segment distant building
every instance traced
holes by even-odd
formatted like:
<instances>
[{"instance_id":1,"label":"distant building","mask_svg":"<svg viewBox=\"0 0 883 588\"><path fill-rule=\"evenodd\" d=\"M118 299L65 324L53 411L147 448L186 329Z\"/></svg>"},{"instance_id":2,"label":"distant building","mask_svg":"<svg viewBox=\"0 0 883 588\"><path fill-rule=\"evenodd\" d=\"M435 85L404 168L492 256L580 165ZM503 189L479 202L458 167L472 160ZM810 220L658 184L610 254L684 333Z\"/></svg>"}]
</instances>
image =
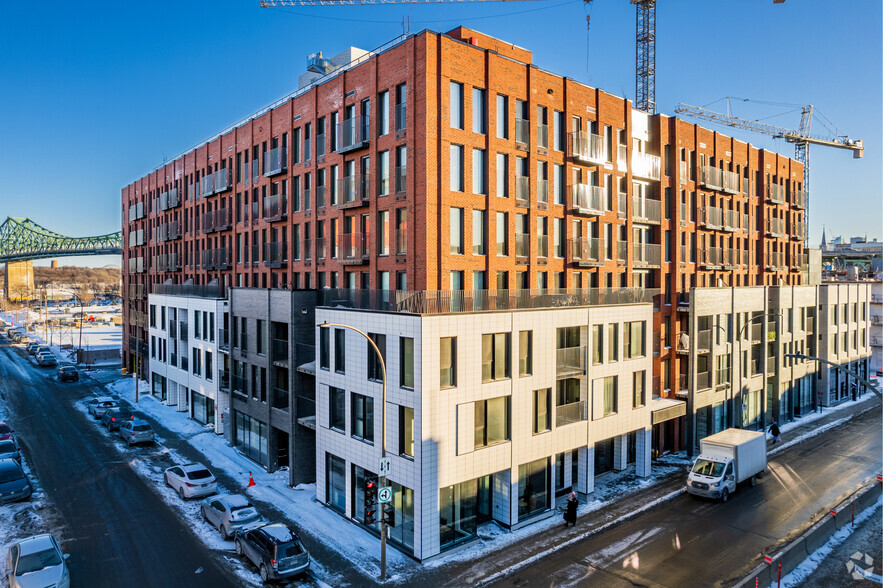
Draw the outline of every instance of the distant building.
<instances>
[{"instance_id":1,"label":"distant building","mask_svg":"<svg viewBox=\"0 0 883 588\"><path fill-rule=\"evenodd\" d=\"M33 300L35 291L33 261L6 262L4 274L4 290L10 301L28 301Z\"/></svg>"}]
</instances>

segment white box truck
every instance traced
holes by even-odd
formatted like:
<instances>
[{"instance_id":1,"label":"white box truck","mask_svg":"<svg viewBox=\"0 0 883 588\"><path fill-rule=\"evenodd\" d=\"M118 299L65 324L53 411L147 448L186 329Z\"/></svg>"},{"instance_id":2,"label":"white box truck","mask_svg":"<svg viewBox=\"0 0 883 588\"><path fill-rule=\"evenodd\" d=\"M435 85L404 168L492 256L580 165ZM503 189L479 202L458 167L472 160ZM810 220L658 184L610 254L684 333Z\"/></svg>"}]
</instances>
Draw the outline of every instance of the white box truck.
<instances>
[{"instance_id":1,"label":"white box truck","mask_svg":"<svg viewBox=\"0 0 883 588\"><path fill-rule=\"evenodd\" d=\"M700 440L700 453L688 475L687 490L690 494L726 501L729 495L736 491L736 485L748 479L753 487L757 478L761 478L767 465L766 437L764 431L753 431L731 428Z\"/></svg>"}]
</instances>

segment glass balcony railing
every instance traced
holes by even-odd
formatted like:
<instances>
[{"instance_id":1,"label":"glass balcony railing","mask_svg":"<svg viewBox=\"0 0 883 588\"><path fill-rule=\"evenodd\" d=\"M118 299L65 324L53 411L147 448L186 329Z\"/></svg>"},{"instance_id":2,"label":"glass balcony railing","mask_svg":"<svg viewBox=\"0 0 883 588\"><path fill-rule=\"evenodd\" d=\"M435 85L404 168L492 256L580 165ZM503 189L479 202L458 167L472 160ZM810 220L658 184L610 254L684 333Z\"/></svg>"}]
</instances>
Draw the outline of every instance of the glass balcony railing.
<instances>
[{"instance_id":1,"label":"glass balcony railing","mask_svg":"<svg viewBox=\"0 0 883 588\"><path fill-rule=\"evenodd\" d=\"M602 258L601 258L603 243L602 239L596 238L575 238L568 240L569 245L568 249L569 255L568 262L583 266L602 263Z\"/></svg>"},{"instance_id":2,"label":"glass balcony railing","mask_svg":"<svg viewBox=\"0 0 883 588\"><path fill-rule=\"evenodd\" d=\"M606 162L607 154L602 136L583 131L578 131L570 133L571 141L571 157L583 162L590 163L602 164Z\"/></svg>"},{"instance_id":3,"label":"glass balcony railing","mask_svg":"<svg viewBox=\"0 0 883 588\"><path fill-rule=\"evenodd\" d=\"M542 124L537 124L537 148L548 149L548 142L549 132L548 125Z\"/></svg>"},{"instance_id":4,"label":"glass balcony railing","mask_svg":"<svg viewBox=\"0 0 883 588\"><path fill-rule=\"evenodd\" d=\"M785 233L784 219L774 218L768 218L766 225L766 231L768 236L775 237L783 237Z\"/></svg>"},{"instance_id":5,"label":"glass balcony railing","mask_svg":"<svg viewBox=\"0 0 883 588\"><path fill-rule=\"evenodd\" d=\"M719 230L723 228L723 213L722 209L715 207L703 206L700 208L699 221L700 225L707 229Z\"/></svg>"},{"instance_id":6,"label":"glass balcony railing","mask_svg":"<svg viewBox=\"0 0 883 588\"><path fill-rule=\"evenodd\" d=\"M722 170L712 166L705 165L700 167L700 184L704 187L716 190L721 190L723 187Z\"/></svg>"},{"instance_id":7,"label":"glass balcony railing","mask_svg":"<svg viewBox=\"0 0 883 588\"><path fill-rule=\"evenodd\" d=\"M215 194L224 192L232 188L232 169L223 168L218 170L214 174L214 190Z\"/></svg>"},{"instance_id":8,"label":"glass balcony railing","mask_svg":"<svg viewBox=\"0 0 883 588\"><path fill-rule=\"evenodd\" d=\"M605 210L604 203L604 188L601 186L597 186L582 184L576 184L571 186L572 201L572 213L595 216L604 214Z\"/></svg>"},{"instance_id":9,"label":"glass balcony railing","mask_svg":"<svg viewBox=\"0 0 883 588\"><path fill-rule=\"evenodd\" d=\"M406 103L400 103L395 106L395 131L405 130L406 126L407 112Z\"/></svg>"},{"instance_id":10,"label":"glass balcony railing","mask_svg":"<svg viewBox=\"0 0 883 588\"><path fill-rule=\"evenodd\" d=\"M358 115L337 124L338 144L337 153L345 153L359 149L367 145L369 140L369 117Z\"/></svg>"},{"instance_id":11,"label":"glass balcony railing","mask_svg":"<svg viewBox=\"0 0 883 588\"><path fill-rule=\"evenodd\" d=\"M632 175L638 177L657 181L661 179L661 162L660 157L642 152L633 151L632 156Z\"/></svg>"},{"instance_id":12,"label":"glass balcony railing","mask_svg":"<svg viewBox=\"0 0 883 588\"><path fill-rule=\"evenodd\" d=\"M617 145L617 164L618 170L623 172L627 171L628 160L627 153L627 145Z\"/></svg>"},{"instance_id":13,"label":"glass balcony railing","mask_svg":"<svg viewBox=\"0 0 883 588\"><path fill-rule=\"evenodd\" d=\"M806 208L806 193L802 190L796 190L792 192L791 199L791 207L797 209L801 210Z\"/></svg>"},{"instance_id":14,"label":"glass balcony railing","mask_svg":"<svg viewBox=\"0 0 883 588\"><path fill-rule=\"evenodd\" d=\"M537 235L537 257L544 258L548 257L548 235Z\"/></svg>"},{"instance_id":15,"label":"glass balcony railing","mask_svg":"<svg viewBox=\"0 0 883 588\"><path fill-rule=\"evenodd\" d=\"M661 201L635 196L633 196L633 202L632 217L633 221L641 223L660 224L662 216L661 211Z\"/></svg>"},{"instance_id":16,"label":"glass balcony railing","mask_svg":"<svg viewBox=\"0 0 883 588\"><path fill-rule=\"evenodd\" d=\"M341 263L352 262L357 262L361 263L363 259L368 257L369 253L367 240L365 235L361 233L346 233L341 235L341 250L342 256Z\"/></svg>"},{"instance_id":17,"label":"glass balcony railing","mask_svg":"<svg viewBox=\"0 0 883 588\"><path fill-rule=\"evenodd\" d=\"M356 174L351 176L346 176L337 180L337 188L339 200L338 203L339 208L352 208L362 206L368 203L369 195L370 177L366 174Z\"/></svg>"},{"instance_id":18,"label":"glass balcony railing","mask_svg":"<svg viewBox=\"0 0 883 588\"><path fill-rule=\"evenodd\" d=\"M542 179L537 179L537 210L547 210L549 203L549 184L548 180Z\"/></svg>"},{"instance_id":19,"label":"glass balcony railing","mask_svg":"<svg viewBox=\"0 0 883 588\"><path fill-rule=\"evenodd\" d=\"M287 157L286 151L281 147L277 147L268 151L264 155L264 176L269 177L281 173L285 170L285 166Z\"/></svg>"},{"instance_id":20,"label":"glass balcony railing","mask_svg":"<svg viewBox=\"0 0 883 588\"><path fill-rule=\"evenodd\" d=\"M785 191L784 186L776 184L769 184L767 188L767 201L771 203L779 204L783 204L785 201Z\"/></svg>"},{"instance_id":21,"label":"glass balcony railing","mask_svg":"<svg viewBox=\"0 0 883 588\"><path fill-rule=\"evenodd\" d=\"M516 236L516 257L529 257L530 234L524 233L517 233Z\"/></svg>"},{"instance_id":22,"label":"glass balcony railing","mask_svg":"<svg viewBox=\"0 0 883 588\"><path fill-rule=\"evenodd\" d=\"M580 346L556 349L556 375L558 379L576 376L585 375L586 371L586 346Z\"/></svg>"},{"instance_id":23,"label":"glass balcony railing","mask_svg":"<svg viewBox=\"0 0 883 588\"><path fill-rule=\"evenodd\" d=\"M530 123L528 119L515 118L515 137L516 143L523 145L530 145Z\"/></svg>"},{"instance_id":24,"label":"glass balcony railing","mask_svg":"<svg viewBox=\"0 0 883 588\"><path fill-rule=\"evenodd\" d=\"M661 246L653 244L645 244L635 243L633 246L633 265L637 268L641 268L660 267L661 261Z\"/></svg>"},{"instance_id":25,"label":"glass balcony railing","mask_svg":"<svg viewBox=\"0 0 883 588\"><path fill-rule=\"evenodd\" d=\"M725 231L732 232L739 230L740 226L740 212L733 210L725 210L724 213L723 224L723 228Z\"/></svg>"},{"instance_id":26,"label":"glass balcony railing","mask_svg":"<svg viewBox=\"0 0 883 588\"><path fill-rule=\"evenodd\" d=\"M588 420L587 401L577 401L567 404L559 405L555 406L556 424L558 427L573 423Z\"/></svg>"},{"instance_id":27,"label":"glass balcony railing","mask_svg":"<svg viewBox=\"0 0 883 588\"><path fill-rule=\"evenodd\" d=\"M272 268L279 268L283 266L287 260L286 257L285 244L280 242L268 242L270 243L265 243L264 250L265 257L264 262L265 267Z\"/></svg>"},{"instance_id":28,"label":"glass balcony railing","mask_svg":"<svg viewBox=\"0 0 883 588\"><path fill-rule=\"evenodd\" d=\"M263 218L268 221L273 221L281 219L283 215L283 212L281 208L281 201L279 195L272 195L264 198L263 201Z\"/></svg>"},{"instance_id":29,"label":"glass balcony railing","mask_svg":"<svg viewBox=\"0 0 883 588\"><path fill-rule=\"evenodd\" d=\"M699 264L707 268L719 268L723 266L723 255L721 247L707 247L699 250Z\"/></svg>"},{"instance_id":30,"label":"glass balcony railing","mask_svg":"<svg viewBox=\"0 0 883 588\"><path fill-rule=\"evenodd\" d=\"M516 202L517 206L530 207L530 178L527 176L516 176L515 180L516 196Z\"/></svg>"},{"instance_id":31,"label":"glass balcony railing","mask_svg":"<svg viewBox=\"0 0 883 588\"><path fill-rule=\"evenodd\" d=\"M722 174L722 189L725 193L734 194L739 194L739 177L737 173L723 169Z\"/></svg>"}]
</instances>

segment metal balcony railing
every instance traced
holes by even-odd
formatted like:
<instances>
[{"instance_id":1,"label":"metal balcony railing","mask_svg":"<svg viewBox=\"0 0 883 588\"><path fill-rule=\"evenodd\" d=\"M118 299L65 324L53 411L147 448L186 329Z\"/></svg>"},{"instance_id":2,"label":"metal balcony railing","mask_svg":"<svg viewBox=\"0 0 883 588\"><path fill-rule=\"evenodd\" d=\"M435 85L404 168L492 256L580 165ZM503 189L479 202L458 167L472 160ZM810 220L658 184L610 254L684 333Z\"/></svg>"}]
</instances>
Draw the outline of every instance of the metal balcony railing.
<instances>
[{"instance_id":1,"label":"metal balcony railing","mask_svg":"<svg viewBox=\"0 0 883 588\"><path fill-rule=\"evenodd\" d=\"M707 247L699 250L699 264L707 268L719 268L723 266L723 255L722 248L718 247Z\"/></svg>"},{"instance_id":2,"label":"metal balcony railing","mask_svg":"<svg viewBox=\"0 0 883 588\"><path fill-rule=\"evenodd\" d=\"M215 194L222 193L232 188L232 169L225 168L221 168L214 173Z\"/></svg>"},{"instance_id":3,"label":"metal balcony railing","mask_svg":"<svg viewBox=\"0 0 883 588\"><path fill-rule=\"evenodd\" d=\"M544 258L548 257L548 235L537 235L537 257Z\"/></svg>"},{"instance_id":4,"label":"metal balcony railing","mask_svg":"<svg viewBox=\"0 0 883 588\"><path fill-rule=\"evenodd\" d=\"M623 220L627 218L627 208L628 196L626 192L621 192L617 194L617 214L618 218Z\"/></svg>"},{"instance_id":5,"label":"metal balcony railing","mask_svg":"<svg viewBox=\"0 0 883 588\"><path fill-rule=\"evenodd\" d=\"M556 424L558 427L573 423L588 420L587 401L577 401L567 404L559 405L555 406Z\"/></svg>"},{"instance_id":6,"label":"metal balcony railing","mask_svg":"<svg viewBox=\"0 0 883 588\"><path fill-rule=\"evenodd\" d=\"M247 395L246 381L244 377L239 375L231 375L230 384L231 392L236 393L242 395Z\"/></svg>"},{"instance_id":7,"label":"metal balcony railing","mask_svg":"<svg viewBox=\"0 0 883 588\"><path fill-rule=\"evenodd\" d=\"M721 209L716 207L702 206L700 209L699 220L699 224L707 229L718 230L723 229L723 212Z\"/></svg>"},{"instance_id":8,"label":"metal balcony railing","mask_svg":"<svg viewBox=\"0 0 883 588\"><path fill-rule=\"evenodd\" d=\"M722 171L718 168L708 165L700 166L700 184L705 187L710 189L719 190L723 189Z\"/></svg>"},{"instance_id":9,"label":"metal balcony railing","mask_svg":"<svg viewBox=\"0 0 883 588\"><path fill-rule=\"evenodd\" d=\"M660 157L642 152L633 151L632 156L632 172L633 176L654 180L661 180L661 162Z\"/></svg>"},{"instance_id":10,"label":"metal balcony railing","mask_svg":"<svg viewBox=\"0 0 883 588\"><path fill-rule=\"evenodd\" d=\"M585 375L586 371L586 346L582 345L573 347L559 348L556 351L556 375L558 379L576 376Z\"/></svg>"},{"instance_id":11,"label":"metal balcony railing","mask_svg":"<svg viewBox=\"0 0 883 588\"><path fill-rule=\"evenodd\" d=\"M346 176L337 180L337 188L339 197L338 208L353 208L365 205L369 200L370 175L366 174L355 174L351 176Z\"/></svg>"},{"instance_id":12,"label":"metal balcony railing","mask_svg":"<svg viewBox=\"0 0 883 588\"><path fill-rule=\"evenodd\" d=\"M771 270L779 270L784 268L784 256L783 252L779 251L778 252L774 251L766 254L766 267Z\"/></svg>"},{"instance_id":13,"label":"metal balcony railing","mask_svg":"<svg viewBox=\"0 0 883 588\"><path fill-rule=\"evenodd\" d=\"M604 188L600 186L596 186L583 184L576 184L571 186L572 202L572 213L595 216L604 214Z\"/></svg>"},{"instance_id":14,"label":"metal balcony railing","mask_svg":"<svg viewBox=\"0 0 883 588\"><path fill-rule=\"evenodd\" d=\"M637 268L660 267L661 261L661 245L647 244L633 243L633 265Z\"/></svg>"},{"instance_id":15,"label":"metal balcony railing","mask_svg":"<svg viewBox=\"0 0 883 588\"><path fill-rule=\"evenodd\" d=\"M568 262L583 266L596 265L602 263L601 256L603 241L597 238L574 238L568 240L568 249L569 255Z\"/></svg>"},{"instance_id":16,"label":"metal balcony railing","mask_svg":"<svg viewBox=\"0 0 883 588\"><path fill-rule=\"evenodd\" d=\"M740 257L741 249L727 249L723 251L723 264L725 268L732 269L740 264Z\"/></svg>"},{"instance_id":17,"label":"metal balcony railing","mask_svg":"<svg viewBox=\"0 0 883 588\"><path fill-rule=\"evenodd\" d=\"M619 170L624 172L627 170L628 162L627 150L627 146L621 144L617 146L617 166Z\"/></svg>"},{"instance_id":18,"label":"metal balcony railing","mask_svg":"<svg viewBox=\"0 0 883 588\"><path fill-rule=\"evenodd\" d=\"M737 173L723 169L722 174L723 185L722 189L725 193L734 194L739 194L739 177Z\"/></svg>"},{"instance_id":19,"label":"metal balcony railing","mask_svg":"<svg viewBox=\"0 0 883 588\"><path fill-rule=\"evenodd\" d=\"M264 245L265 258L264 263L265 267L272 268L279 268L286 264L287 258L285 248L285 244L280 242L269 242Z\"/></svg>"},{"instance_id":20,"label":"metal balcony railing","mask_svg":"<svg viewBox=\"0 0 883 588\"><path fill-rule=\"evenodd\" d=\"M616 243L616 251L617 255L616 258L618 262L626 263L628 256L628 244L626 241L618 240Z\"/></svg>"},{"instance_id":21,"label":"metal balcony railing","mask_svg":"<svg viewBox=\"0 0 883 588\"><path fill-rule=\"evenodd\" d=\"M201 183L201 197L204 198L211 195L215 193L214 184L214 176L211 174L207 174L202 178Z\"/></svg>"},{"instance_id":22,"label":"metal balcony railing","mask_svg":"<svg viewBox=\"0 0 883 588\"><path fill-rule=\"evenodd\" d=\"M548 180L542 179L537 179L537 210L547 210L549 203L549 185Z\"/></svg>"},{"instance_id":23,"label":"metal balcony railing","mask_svg":"<svg viewBox=\"0 0 883 588\"><path fill-rule=\"evenodd\" d=\"M337 153L345 153L359 149L367 145L369 141L369 116L365 116L357 115L352 118L343 120L342 122L337 124L338 146Z\"/></svg>"},{"instance_id":24,"label":"metal balcony railing","mask_svg":"<svg viewBox=\"0 0 883 588\"><path fill-rule=\"evenodd\" d=\"M804 231L804 222L796 222L792 224L791 238L795 240L803 240L805 236Z\"/></svg>"},{"instance_id":25,"label":"metal balcony railing","mask_svg":"<svg viewBox=\"0 0 883 588\"><path fill-rule=\"evenodd\" d=\"M806 208L806 193L802 190L794 190L791 195L791 207L797 209L801 210Z\"/></svg>"},{"instance_id":26,"label":"metal balcony railing","mask_svg":"<svg viewBox=\"0 0 883 588\"><path fill-rule=\"evenodd\" d=\"M784 219L774 218L768 218L766 224L766 231L768 236L782 238L785 234L785 228Z\"/></svg>"},{"instance_id":27,"label":"metal balcony railing","mask_svg":"<svg viewBox=\"0 0 883 588\"><path fill-rule=\"evenodd\" d=\"M633 196L633 202L632 217L633 221L641 223L657 224L661 224L661 201L635 196Z\"/></svg>"},{"instance_id":28,"label":"metal balcony railing","mask_svg":"<svg viewBox=\"0 0 883 588\"><path fill-rule=\"evenodd\" d=\"M740 227L740 212L733 210L724 210L723 227L724 231L733 232L737 231Z\"/></svg>"},{"instance_id":29,"label":"metal balcony railing","mask_svg":"<svg viewBox=\"0 0 883 588\"><path fill-rule=\"evenodd\" d=\"M580 161L590 163L603 164L606 160L606 152L602 136L583 131L570 132L571 157Z\"/></svg>"},{"instance_id":30,"label":"metal balcony railing","mask_svg":"<svg viewBox=\"0 0 883 588\"><path fill-rule=\"evenodd\" d=\"M548 149L548 142L549 132L548 125L538 123L537 128L537 148Z\"/></svg>"},{"instance_id":31,"label":"metal balcony railing","mask_svg":"<svg viewBox=\"0 0 883 588\"><path fill-rule=\"evenodd\" d=\"M516 200L517 206L530 207L530 176L515 176Z\"/></svg>"},{"instance_id":32,"label":"metal balcony railing","mask_svg":"<svg viewBox=\"0 0 883 588\"><path fill-rule=\"evenodd\" d=\"M785 202L785 191L784 186L776 184L769 184L767 187L767 201L771 203L782 204Z\"/></svg>"},{"instance_id":33,"label":"metal balcony railing","mask_svg":"<svg viewBox=\"0 0 883 588\"><path fill-rule=\"evenodd\" d=\"M679 161L679 183L682 185L687 184L688 178L687 173L688 169L686 161Z\"/></svg>"},{"instance_id":34,"label":"metal balcony railing","mask_svg":"<svg viewBox=\"0 0 883 588\"><path fill-rule=\"evenodd\" d=\"M515 118L515 142L524 145L529 145L530 141L530 124L529 120L520 118Z\"/></svg>"},{"instance_id":35,"label":"metal balcony railing","mask_svg":"<svg viewBox=\"0 0 883 588\"><path fill-rule=\"evenodd\" d=\"M263 220L272 221L280 220L284 214L281 205L281 200L279 195L272 195L263 198Z\"/></svg>"},{"instance_id":36,"label":"metal balcony railing","mask_svg":"<svg viewBox=\"0 0 883 588\"><path fill-rule=\"evenodd\" d=\"M529 257L530 235L529 233L517 233L516 236L516 257Z\"/></svg>"}]
</instances>

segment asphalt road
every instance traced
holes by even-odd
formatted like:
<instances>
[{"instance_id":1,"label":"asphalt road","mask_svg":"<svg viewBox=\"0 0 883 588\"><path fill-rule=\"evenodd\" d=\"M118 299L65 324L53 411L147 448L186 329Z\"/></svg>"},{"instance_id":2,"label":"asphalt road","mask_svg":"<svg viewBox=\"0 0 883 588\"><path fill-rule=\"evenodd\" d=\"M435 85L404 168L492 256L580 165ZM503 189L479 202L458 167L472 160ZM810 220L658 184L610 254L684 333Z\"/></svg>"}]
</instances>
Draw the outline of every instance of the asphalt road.
<instances>
[{"instance_id":1,"label":"asphalt road","mask_svg":"<svg viewBox=\"0 0 883 588\"><path fill-rule=\"evenodd\" d=\"M217 555L208 549L128 464L134 457L119 454L110 440L101 434L73 404L87 392L85 383L58 383L52 369L41 370L25 358L26 352L12 347L4 340L0 344L0 393L9 405L12 422L26 454L48 497L56 506L64 521L63 549L72 556L68 561L73 585L96 587L236 586L240 584L217 560Z\"/></svg>"},{"instance_id":2,"label":"asphalt road","mask_svg":"<svg viewBox=\"0 0 883 588\"><path fill-rule=\"evenodd\" d=\"M771 458L767 473L756 487L741 486L727 503L712 502L684 495L606 532L551 555L495 584L508 587L624 586L724 586L733 584L760 561L761 554L796 533L819 511L832 507L880 471L883 446L880 426L881 412L878 403L876 408L857 416L840 426L787 449Z\"/></svg>"}]
</instances>

